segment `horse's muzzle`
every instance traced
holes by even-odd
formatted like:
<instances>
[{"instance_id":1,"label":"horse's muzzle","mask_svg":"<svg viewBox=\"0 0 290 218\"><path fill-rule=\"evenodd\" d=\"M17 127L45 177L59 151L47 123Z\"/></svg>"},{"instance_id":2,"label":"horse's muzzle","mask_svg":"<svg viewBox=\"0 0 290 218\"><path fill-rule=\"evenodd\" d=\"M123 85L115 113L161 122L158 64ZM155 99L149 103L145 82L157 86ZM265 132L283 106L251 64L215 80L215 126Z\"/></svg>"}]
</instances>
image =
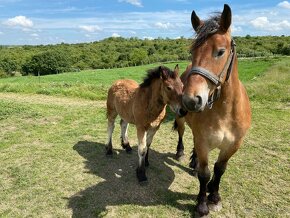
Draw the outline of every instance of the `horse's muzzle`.
<instances>
[{"instance_id":1,"label":"horse's muzzle","mask_svg":"<svg viewBox=\"0 0 290 218\"><path fill-rule=\"evenodd\" d=\"M193 96L193 97L185 95L182 96L182 100L183 106L184 106L186 110L193 112L199 112L203 110L204 108L202 102L203 104L202 99L202 97L197 95L198 96Z\"/></svg>"}]
</instances>

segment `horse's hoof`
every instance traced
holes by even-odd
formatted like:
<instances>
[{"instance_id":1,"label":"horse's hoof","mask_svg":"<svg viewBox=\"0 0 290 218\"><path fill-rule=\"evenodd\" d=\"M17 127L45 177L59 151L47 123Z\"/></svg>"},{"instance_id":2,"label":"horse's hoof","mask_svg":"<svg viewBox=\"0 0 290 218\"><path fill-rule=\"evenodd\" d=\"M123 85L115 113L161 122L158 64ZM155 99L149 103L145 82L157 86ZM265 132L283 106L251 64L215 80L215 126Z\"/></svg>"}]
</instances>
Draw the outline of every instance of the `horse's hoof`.
<instances>
[{"instance_id":1,"label":"horse's hoof","mask_svg":"<svg viewBox=\"0 0 290 218\"><path fill-rule=\"evenodd\" d=\"M196 207L196 212L198 213L199 217L206 217L209 213L209 209L206 203L207 202L205 202L198 204Z\"/></svg>"},{"instance_id":2,"label":"horse's hoof","mask_svg":"<svg viewBox=\"0 0 290 218\"><path fill-rule=\"evenodd\" d=\"M216 205L221 201L221 197L220 197L219 193L215 192L214 193L210 193L207 198L209 202L209 203L213 204L217 204Z\"/></svg>"},{"instance_id":3,"label":"horse's hoof","mask_svg":"<svg viewBox=\"0 0 290 218\"><path fill-rule=\"evenodd\" d=\"M148 167L149 165L149 161L145 161L145 167Z\"/></svg>"},{"instance_id":4,"label":"horse's hoof","mask_svg":"<svg viewBox=\"0 0 290 218\"><path fill-rule=\"evenodd\" d=\"M140 184L142 183L146 183L147 182L147 178L145 172L145 170L141 170L138 168L137 167L136 172L137 178Z\"/></svg>"},{"instance_id":5,"label":"horse's hoof","mask_svg":"<svg viewBox=\"0 0 290 218\"><path fill-rule=\"evenodd\" d=\"M217 204L216 204L209 202L208 201L208 206L211 211L216 212L220 211L222 208L222 204L220 200Z\"/></svg>"},{"instance_id":6,"label":"horse's hoof","mask_svg":"<svg viewBox=\"0 0 290 218\"><path fill-rule=\"evenodd\" d=\"M132 152L132 148L129 146L128 145L125 149L128 154L131 154Z\"/></svg>"},{"instance_id":7,"label":"horse's hoof","mask_svg":"<svg viewBox=\"0 0 290 218\"><path fill-rule=\"evenodd\" d=\"M111 149L107 149L106 155L108 156L112 156L113 155L113 151Z\"/></svg>"},{"instance_id":8,"label":"horse's hoof","mask_svg":"<svg viewBox=\"0 0 290 218\"><path fill-rule=\"evenodd\" d=\"M123 143L122 141L122 144L123 150L124 148L127 153L132 153L132 149L129 143Z\"/></svg>"},{"instance_id":9,"label":"horse's hoof","mask_svg":"<svg viewBox=\"0 0 290 218\"><path fill-rule=\"evenodd\" d=\"M106 155L112 155L113 153L112 147L107 146L105 147L106 151Z\"/></svg>"},{"instance_id":10,"label":"horse's hoof","mask_svg":"<svg viewBox=\"0 0 290 218\"><path fill-rule=\"evenodd\" d=\"M176 156L176 160L181 161L183 159L184 155L183 149L182 151L177 151Z\"/></svg>"}]
</instances>

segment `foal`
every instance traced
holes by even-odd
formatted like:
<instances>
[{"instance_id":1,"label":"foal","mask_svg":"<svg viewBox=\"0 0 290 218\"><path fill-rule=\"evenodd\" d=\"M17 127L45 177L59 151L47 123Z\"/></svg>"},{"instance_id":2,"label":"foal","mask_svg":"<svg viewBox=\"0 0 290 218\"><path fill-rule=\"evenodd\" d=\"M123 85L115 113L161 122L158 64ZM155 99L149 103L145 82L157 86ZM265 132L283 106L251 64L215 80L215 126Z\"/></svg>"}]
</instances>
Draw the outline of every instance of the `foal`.
<instances>
[{"instance_id":1,"label":"foal","mask_svg":"<svg viewBox=\"0 0 290 218\"><path fill-rule=\"evenodd\" d=\"M153 137L165 117L166 111L166 105L168 104L173 111L178 114L182 114L181 103L183 85L178 75L179 69L177 64L173 72L166 67L162 66L148 71L147 76L139 86L135 81L127 79L116 81L111 87L108 92L107 103L108 133L107 155L112 155L112 135L114 128L114 122L118 114L121 118L121 138L122 146L128 153L132 150L129 143L127 132L129 122L136 125L138 141L138 150L139 162L136 172L139 182L146 181L145 166L149 166L148 157L148 149L152 142Z\"/></svg>"},{"instance_id":2,"label":"foal","mask_svg":"<svg viewBox=\"0 0 290 218\"><path fill-rule=\"evenodd\" d=\"M196 37L192 47L192 65L190 65L182 76L182 80L184 84L184 93L182 99L184 107L189 111L185 117L186 122L192 131L194 138L194 146L191 166L197 170L200 187L198 196L196 209L200 216L208 214L209 210L207 200L215 205L219 203L221 199L219 193L219 186L221 178L226 169L228 161L231 157L239 148L247 131L250 126L251 118L251 113L249 99L245 89L238 77L237 59L235 49L235 44L231 36L230 28L231 22L231 10L229 6L225 4L223 12L205 21L201 21L193 10L191 17L192 26L196 32ZM221 149L219 155L214 167L214 174L211 180L208 165L208 153L215 148ZM182 155L182 137L184 130L184 123L183 118L176 120L175 125L178 129L179 137L179 146L177 156ZM210 192L207 198L206 192Z\"/></svg>"}]
</instances>

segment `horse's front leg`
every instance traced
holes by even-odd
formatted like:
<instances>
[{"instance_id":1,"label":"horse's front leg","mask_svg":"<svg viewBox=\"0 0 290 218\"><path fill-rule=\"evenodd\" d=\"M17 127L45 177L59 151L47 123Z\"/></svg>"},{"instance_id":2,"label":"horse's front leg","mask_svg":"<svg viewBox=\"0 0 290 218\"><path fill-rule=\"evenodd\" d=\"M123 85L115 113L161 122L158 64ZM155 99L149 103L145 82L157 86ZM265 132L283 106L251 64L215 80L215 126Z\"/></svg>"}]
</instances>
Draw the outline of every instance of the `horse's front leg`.
<instances>
[{"instance_id":1,"label":"horse's front leg","mask_svg":"<svg viewBox=\"0 0 290 218\"><path fill-rule=\"evenodd\" d=\"M145 158L147 151L147 145L146 141L147 137L147 132L144 128L140 127L137 127L138 146L138 155L139 159L138 166L136 170L136 174L139 182L143 182L148 180L147 179L145 172Z\"/></svg>"},{"instance_id":2,"label":"horse's front leg","mask_svg":"<svg viewBox=\"0 0 290 218\"><path fill-rule=\"evenodd\" d=\"M208 184L207 188L209 193L208 199L210 203L214 203L211 205L212 209L217 210L221 208L221 205L218 203L222 200L219 194L219 187L222 175L223 175L226 169L228 161L231 157L238 149L240 147L241 141L241 140L232 146L231 146L226 149L221 150L217 161L214 166L214 174L211 180Z\"/></svg>"},{"instance_id":3,"label":"horse's front leg","mask_svg":"<svg viewBox=\"0 0 290 218\"><path fill-rule=\"evenodd\" d=\"M185 129L185 125L184 122L185 122L184 118L181 118L176 116L173 129L178 131L178 143L176 151L176 159L179 160L184 156L184 152L183 137Z\"/></svg>"},{"instance_id":4,"label":"horse's front leg","mask_svg":"<svg viewBox=\"0 0 290 218\"><path fill-rule=\"evenodd\" d=\"M198 164L198 177L200 185L200 188L199 193L197 197L197 202L196 209L200 216L203 216L208 214L209 213L209 209L207 203L207 195L206 197L207 189L207 185L210 179L210 172L208 166L208 149L206 145L201 143L195 143L195 149L197 154Z\"/></svg>"},{"instance_id":5,"label":"horse's front leg","mask_svg":"<svg viewBox=\"0 0 290 218\"><path fill-rule=\"evenodd\" d=\"M145 158L145 165L146 167L149 166L149 159L148 161L149 153L149 149L151 144L153 140L153 138L155 134L159 127L159 126L156 128L152 128L148 130L147 135L147 152Z\"/></svg>"}]
</instances>

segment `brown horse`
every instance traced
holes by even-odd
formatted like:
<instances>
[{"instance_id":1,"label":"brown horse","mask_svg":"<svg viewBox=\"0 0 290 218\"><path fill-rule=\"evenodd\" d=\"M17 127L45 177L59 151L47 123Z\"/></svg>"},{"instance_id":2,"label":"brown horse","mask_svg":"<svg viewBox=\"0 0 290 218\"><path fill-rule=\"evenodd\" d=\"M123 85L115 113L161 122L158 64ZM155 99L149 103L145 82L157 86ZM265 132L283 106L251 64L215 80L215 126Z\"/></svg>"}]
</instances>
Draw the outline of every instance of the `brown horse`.
<instances>
[{"instance_id":1,"label":"brown horse","mask_svg":"<svg viewBox=\"0 0 290 218\"><path fill-rule=\"evenodd\" d=\"M246 133L250 126L251 118L251 113L249 99L245 89L238 78L237 59L235 49L235 44L231 36L230 28L231 22L231 10L229 6L225 4L223 12L205 21L201 21L193 10L191 17L192 26L196 32L196 36L192 48L192 63L181 77L184 84L184 93L182 99L184 107L189 111L185 117L187 123L191 129L194 137L194 146L192 158L192 165L197 171L200 187L199 193L197 199L196 211L202 216L209 213L207 201L216 205L220 202L219 187L221 177L225 171L228 161L231 157L239 148ZM220 152L217 160L214 166L214 174L211 180L208 165L208 153L215 148L219 148ZM184 118L176 120L175 126L178 128L179 137L178 150L177 156L182 155L182 137L184 130ZM205 194L209 192L208 198Z\"/></svg>"},{"instance_id":2,"label":"brown horse","mask_svg":"<svg viewBox=\"0 0 290 218\"><path fill-rule=\"evenodd\" d=\"M183 85L178 75L179 69L177 64L174 71L162 66L148 71L147 75L142 84L138 85L135 81L126 79L127 80L119 80L114 83L108 91L107 103L108 135L107 154L112 155L112 135L114 128L114 122L118 114L121 118L121 136L122 146L128 153L132 150L129 144L127 132L128 124L135 124L137 129L139 165L136 171L139 182L146 181L145 166L149 166L148 157L148 149L152 142L153 137L165 117L166 111L166 106L168 103L170 107L175 113L180 114L183 112L181 108L182 94Z\"/></svg>"}]
</instances>

